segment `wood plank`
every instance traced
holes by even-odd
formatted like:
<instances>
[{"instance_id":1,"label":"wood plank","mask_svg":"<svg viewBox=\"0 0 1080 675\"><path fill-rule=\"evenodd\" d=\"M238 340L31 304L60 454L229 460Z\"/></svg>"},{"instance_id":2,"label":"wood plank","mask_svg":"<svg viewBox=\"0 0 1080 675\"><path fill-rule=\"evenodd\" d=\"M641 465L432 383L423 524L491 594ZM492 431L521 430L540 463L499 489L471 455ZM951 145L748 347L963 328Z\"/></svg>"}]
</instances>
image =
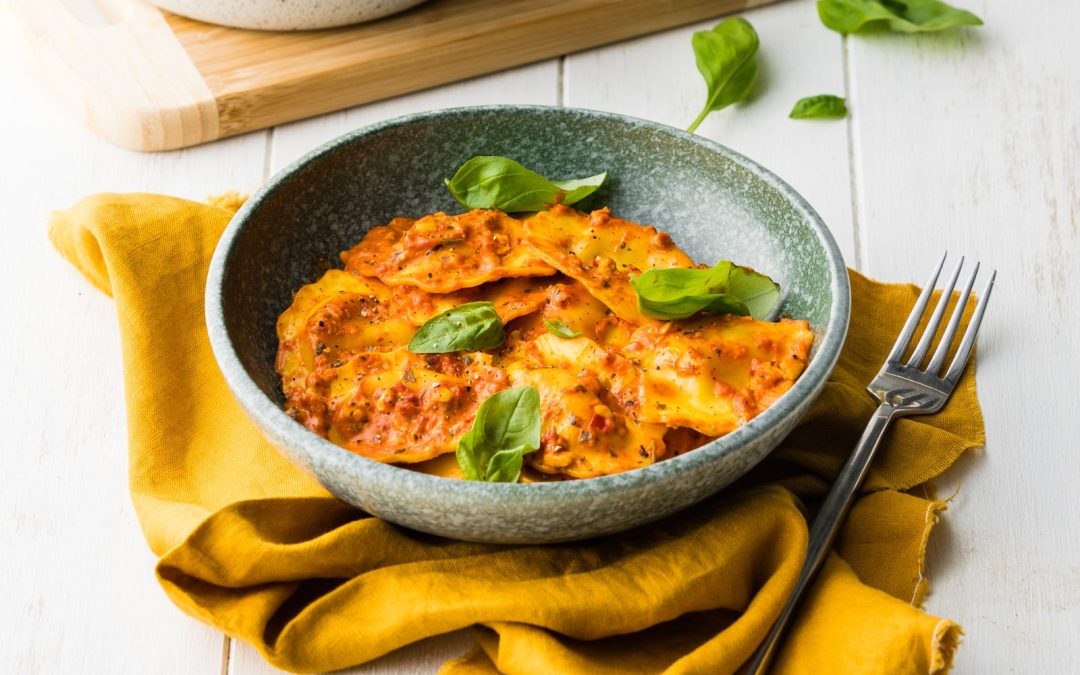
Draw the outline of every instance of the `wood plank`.
<instances>
[{"instance_id":1,"label":"wood plank","mask_svg":"<svg viewBox=\"0 0 1080 675\"><path fill-rule=\"evenodd\" d=\"M826 93L844 94L844 80L841 38L819 26L813 0L799 0L743 13L760 35L759 80L750 101L711 114L696 132L744 154L778 174L808 199L832 230L849 265L855 265L847 138L844 122L790 120L787 116L796 100L807 95ZM693 31L709 29L717 22L710 21L567 57L564 81L564 104L617 112L685 128L693 120L705 101L705 85L696 68L690 41Z\"/></svg>"},{"instance_id":2,"label":"wood plank","mask_svg":"<svg viewBox=\"0 0 1080 675\"><path fill-rule=\"evenodd\" d=\"M10 47L0 44L0 79L12 104L0 129L0 147L4 148L0 199L4 205L5 243L0 252L0 313L14 320L0 322L0 344L5 355L5 386L0 391L0 425L5 429L4 468L0 473L0 541L4 541L4 572L0 577L0 673L219 673L224 643L221 634L185 616L169 602L153 577L154 558L142 538L127 489L127 441L117 320L113 303L90 285L53 250L46 237L47 212L68 206L84 194L101 190L159 191L197 198L231 187L249 188L261 179L265 133L192 150L148 156L121 150L96 137L66 115L15 62Z\"/></svg>"},{"instance_id":3,"label":"wood plank","mask_svg":"<svg viewBox=\"0 0 1080 675\"><path fill-rule=\"evenodd\" d=\"M849 39L858 213L863 224L865 271L880 278L919 281L944 248L998 268L998 280L979 341L979 391L987 426L988 448L967 458L940 486L943 496L960 489L932 544L929 572L933 590L928 605L930 611L959 620L966 633L957 661L957 673L1061 673L1073 671L1080 660L1080 554L1075 490L1080 478L1073 380L1080 371L1080 311L1074 299L1080 295L1080 214L1080 77L1079 6L1065 0L1047 0L1035 13L1027 3L987 0L962 3L985 20L985 27L930 36L861 35Z\"/></svg>"}]
</instances>

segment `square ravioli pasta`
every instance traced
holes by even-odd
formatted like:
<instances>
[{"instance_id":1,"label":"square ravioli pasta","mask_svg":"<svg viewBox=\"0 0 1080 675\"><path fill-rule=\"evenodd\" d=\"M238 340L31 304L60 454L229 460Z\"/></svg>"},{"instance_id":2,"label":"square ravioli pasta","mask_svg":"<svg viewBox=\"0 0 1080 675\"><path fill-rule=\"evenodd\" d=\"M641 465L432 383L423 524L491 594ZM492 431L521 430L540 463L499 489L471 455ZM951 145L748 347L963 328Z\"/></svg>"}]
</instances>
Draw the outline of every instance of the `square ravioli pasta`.
<instances>
[{"instance_id":1,"label":"square ravioli pasta","mask_svg":"<svg viewBox=\"0 0 1080 675\"><path fill-rule=\"evenodd\" d=\"M521 477L523 482L588 478L639 468L689 451L750 421L789 389L806 367L814 337L805 321L786 319L772 322L718 312L663 322L643 314L630 281L649 270L701 268L664 232L613 216L607 208L587 213L557 204L549 209L517 218L496 210L478 209L454 216L439 212L416 219L398 218L374 229L341 256L345 266L300 289L278 321L279 349L277 363L289 414L313 432L370 459L449 477L464 477L453 457L461 437L471 429L481 404L495 393L513 387L533 387L539 394L540 445L525 452ZM469 303L488 303L503 338L496 346L481 350L459 349L443 354L413 354L408 345L421 327Z\"/></svg>"}]
</instances>

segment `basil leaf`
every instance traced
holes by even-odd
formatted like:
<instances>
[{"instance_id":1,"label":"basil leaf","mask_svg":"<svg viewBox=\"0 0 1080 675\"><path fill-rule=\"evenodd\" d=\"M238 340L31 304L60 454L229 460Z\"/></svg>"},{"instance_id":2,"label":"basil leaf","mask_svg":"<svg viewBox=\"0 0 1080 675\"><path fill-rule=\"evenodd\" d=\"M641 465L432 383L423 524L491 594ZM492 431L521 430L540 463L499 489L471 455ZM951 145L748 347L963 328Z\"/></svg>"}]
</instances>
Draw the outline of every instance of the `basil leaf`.
<instances>
[{"instance_id":1,"label":"basil leaf","mask_svg":"<svg viewBox=\"0 0 1080 675\"><path fill-rule=\"evenodd\" d=\"M539 392L535 387L517 387L497 392L484 401L479 408L472 427L460 438L456 452L456 458L466 478L470 480L497 482L516 482L520 475L523 455L539 449L541 420Z\"/></svg>"},{"instance_id":2,"label":"basil leaf","mask_svg":"<svg viewBox=\"0 0 1080 675\"><path fill-rule=\"evenodd\" d=\"M466 350L478 350L494 348L502 344L505 338L505 333L501 319L495 311L493 303L485 301L462 304L438 315L429 320L418 329L408 344L408 350L417 354L434 353L445 353Z\"/></svg>"},{"instance_id":3,"label":"basil leaf","mask_svg":"<svg viewBox=\"0 0 1080 675\"><path fill-rule=\"evenodd\" d=\"M631 284L637 296L639 311L646 316L667 320L685 318L709 307L718 296L714 288L725 283L733 264L728 261L721 261L711 269L675 268L650 270L631 280ZM736 305L731 313L746 314L745 309Z\"/></svg>"},{"instance_id":4,"label":"basil leaf","mask_svg":"<svg viewBox=\"0 0 1080 675\"><path fill-rule=\"evenodd\" d=\"M705 107L687 130L693 132L711 111L715 111L747 98L756 80L758 69L756 55L759 44L758 36L752 26L744 19L737 17L723 21L711 30L693 33L692 42L697 67L705 79L708 93Z\"/></svg>"},{"instance_id":5,"label":"basil leaf","mask_svg":"<svg viewBox=\"0 0 1080 675\"><path fill-rule=\"evenodd\" d=\"M721 261L709 269L678 268L649 270L630 281L637 297L639 311L645 316L663 320L683 319L703 311L718 314L749 315L761 320L768 316L779 297L779 287L768 277L753 270L735 265L729 261Z\"/></svg>"},{"instance_id":6,"label":"basil leaf","mask_svg":"<svg viewBox=\"0 0 1080 675\"><path fill-rule=\"evenodd\" d=\"M569 339L581 336L582 332L573 330L564 322L560 319L556 319L549 321L545 319L544 324L551 333L561 338Z\"/></svg>"},{"instance_id":7,"label":"basil leaf","mask_svg":"<svg viewBox=\"0 0 1080 675\"><path fill-rule=\"evenodd\" d=\"M835 31L845 34L871 29L883 29L906 33L931 32L959 26L977 26L983 23L979 17L968 11L954 7L938 0L819 0L817 7L820 18L825 26Z\"/></svg>"},{"instance_id":8,"label":"basil leaf","mask_svg":"<svg viewBox=\"0 0 1080 675\"><path fill-rule=\"evenodd\" d=\"M796 103L788 117L795 119L840 119L847 116L846 99L832 95L823 94L802 98Z\"/></svg>"},{"instance_id":9,"label":"basil leaf","mask_svg":"<svg viewBox=\"0 0 1080 675\"><path fill-rule=\"evenodd\" d=\"M780 293L780 287L771 278L752 269L735 265L732 265L727 281L726 293L738 299L746 308L748 314L756 319L763 320L769 316L779 299Z\"/></svg>"},{"instance_id":10,"label":"basil leaf","mask_svg":"<svg viewBox=\"0 0 1080 675\"><path fill-rule=\"evenodd\" d=\"M569 206L582 200L597 190L607 178L607 171L587 178L552 182L564 193L560 202L565 205Z\"/></svg>"},{"instance_id":11,"label":"basil leaf","mask_svg":"<svg viewBox=\"0 0 1080 675\"><path fill-rule=\"evenodd\" d=\"M526 168L514 160L496 156L476 156L464 163L450 179L443 180L456 200L466 208L499 209L508 212L538 211L546 208L558 201L567 205L577 203L597 190L607 177L606 172L586 178L561 181L552 181Z\"/></svg>"},{"instance_id":12,"label":"basil leaf","mask_svg":"<svg viewBox=\"0 0 1080 675\"><path fill-rule=\"evenodd\" d=\"M500 451L494 454L488 464L485 474L485 482L517 482L520 476L525 449L524 445L513 449Z\"/></svg>"}]
</instances>

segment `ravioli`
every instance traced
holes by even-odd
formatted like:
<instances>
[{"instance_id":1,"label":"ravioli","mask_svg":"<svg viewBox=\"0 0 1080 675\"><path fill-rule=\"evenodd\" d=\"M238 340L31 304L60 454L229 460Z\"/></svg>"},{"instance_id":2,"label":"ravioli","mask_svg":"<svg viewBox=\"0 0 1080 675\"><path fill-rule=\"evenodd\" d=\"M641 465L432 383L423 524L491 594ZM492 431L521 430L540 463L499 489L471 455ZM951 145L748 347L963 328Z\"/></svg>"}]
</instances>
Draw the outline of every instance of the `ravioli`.
<instances>
[{"instance_id":1,"label":"ravioli","mask_svg":"<svg viewBox=\"0 0 1080 675\"><path fill-rule=\"evenodd\" d=\"M359 348L388 348L407 343L416 327L391 308L392 289L376 279L365 279L344 270L328 270L321 279L300 289L291 305L278 319L277 330L279 341L276 368L283 380L283 389L287 398L306 386L309 375L317 369L317 362L330 365Z\"/></svg>"},{"instance_id":2,"label":"ravioli","mask_svg":"<svg viewBox=\"0 0 1080 675\"><path fill-rule=\"evenodd\" d=\"M360 243L341 254L346 269L368 277L377 277L386 284L414 286L430 293L447 293L508 277L548 276L557 271L521 244L523 223L499 211L477 209L465 214L451 215L440 212L413 221L399 218L387 225L372 229Z\"/></svg>"},{"instance_id":3,"label":"ravioli","mask_svg":"<svg viewBox=\"0 0 1080 675\"><path fill-rule=\"evenodd\" d=\"M445 453L432 459L410 464L404 465L405 467L418 472L441 477L455 479L464 480L465 476L463 471L457 462L454 454L450 453Z\"/></svg>"},{"instance_id":4,"label":"ravioli","mask_svg":"<svg viewBox=\"0 0 1080 675\"><path fill-rule=\"evenodd\" d=\"M568 339L545 333L536 337L520 355L521 360L535 367L556 367L583 378L596 377L618 402L620 407L636 419L641 391L641 372L632 362L613 349L608 349L585 336Z\"/></svg>"},{"instance_id":5,"label":"ravioli","mask_svg":"<svg viewBox=\"0 0 1080 675\"><path fill-rule=\"evenodd\" d=\"M554 367L529 368L520 363L514 363L507 372L513 386L533 386L539 392L541 404L542 435L540 449L525 456L525 463L537 471L548 474L559 474L575 478L585 478L620 472L649 465L663 456L663 436L666 429L662 424L639 424L623 412L605 387L600 374L585 374Z\"/></svg>"},{"instance_id":6,"label":"ravioli","mask_svg":"<svg viewBox=\"0 0 1080 675\"><path fill-rule=\"evenodd\" d=\"M587 215L568 207L557 205L550 210L537 213L526 219L524 231L526 243L543 261L579 282L595 297L601 301L621 319L636 322L643 319L637 308L636 298L629 279L653 268L694 267L694 261L677 247L668 235L650 226L644 226L611 216L609 209L605 208Z\"/></svg>"},{"instance_id":7,"label":"ravioli","mask_svg":"<svg viewBox=\"0 0 1080 675\"><path fill-rule=\"evenodd\" d=\"M677 322L649 322L638 328L621 352L642 372L640 420L676 427L688 427L708 436L718 436L729 432L752 419L789 389L805 368L814 337L807 322L787 319L772 324L748 317L725 315Z\"/></svg>"},{"instance_id":8,"label":"ravioli","mask_svg":"<svg viewBox=\"0 0 1080 675\"><path fill-rule=\"evenodd\" d=\"M518 317L535 312L547 301L549 288L554 284L550 278L507 278L475 288L469 288L445 294L433 294L411 286L392 287L391 298L393 310L417 328L433 317L461 304L478 301L488 301L493 303L496 312L505 324Z\"/></svg>"},{"instance_id":9,"label":"ravioli","mask_svg":"<svg viewBox=\"0 0 1080 675\"><path fill-rule=\"evenodd\" d=\"M461 437L471 428L480 405L496 392L511 386L533 386L540 395L541 448L524 456L523 481L579 479L627 471L688 452L750 421L790 388L806 367L814 337L805 321L764 322L737 316L707 316L664 323L640 315L630 278L650 269L696 266L665 233L611 216L607 208L587 214L559 205L520 221L498 211L478 210L458 215L437 213L415 220L400 217L369 232L362 242L341 254L346 270L332 270L299 291L278 321L279 348L276 365L282 380L287 412L310 430L359 455L441 476L464 478L453 454ZM423 323L460 304L490 300L507 331L506 343L492 350L423 355L410 353L406 346ZM548 327L562 323L570 330L561 336Z\"/></svg>"},{"instance_id":10,"label":"ravioli","mask_svg":"<svg viewBox=\"0 0 1080 675\"><path fill-rule=\"evenodd\" d=\"M540 394L542 413L542 433L540 450L525 457L525 464L542 473L581 478L619 472L651 464L665 456L663 439L666 428L663 424L641 423L635 414L640 388L640 373L625 359L584 336L573 338L561 338L545 331L515 349L512 358L505 366L512 386L534 386Z\"/></svg>"},{"instance_id":11,"label":"ravioli","mask_svg":"<svg viewBox=\"0 0 1080 675\"><path fill-rule=\"evenodd\" d=\"M295 418L317 434L330 435L340 391L327 401L329 383L337 383L350 372L347 366L359 355L376 363L380 357L371 353L397 350L399 357L419 326L435 315L460 304L477 300L491 300L504 323L536 310L546 301L550 279L509 279L444 295L429 294L414 287L390 287L375 279L365 278L344 270L329 270L319 281L304 287L296 294L293 304L279 317L277 329L279 340L276 368L281 377L288 409ZM344 433L337 433L342 445L373 458L381 456L371 440L349 440ZM417 461L416 457L439 454L446 451L445 443L435 451L419 451L413 448L393 461ZM398 438L384 431L379 433L383 440ZM384 374L367 383L384 381L389 375ZM476 410L469 407L467 416L470 421ZM439 433L437 425L431 433Z\"/></svg>"},{"instance_id":12,"label":"ravioli","mask_svg":"<svg viewBox=\"0 0 1080 675\"><path fill-rule=\"evenodd\" d=\"M304 287L296 294L293 304L279 317L277 328L279 339L277 370L285 379L285 392L321 364L326 365L351 356L359 350L383 350L407 344L418 327L434 316L463 303L481 300L491 301L504 323L539 309L546 300L551 281L526 278L505 280L481 287L448 294L430 294L414 287L390 287L375 279L361 277L351 272L333 269L326 272L320 280Z\"/></svg>"},{"instance_id":13,"label":"ravioli","mask_svg":"<svg viewBox=\"0 0 1080 675\"><path fill-rule=\"evenodd\" d=\"M714 439L695 430L685 427L676 427L672 428L668 428L664 436L664 440L667 456L677 456L698 448Z\"/></svg>"},{"instance_id":14,"label":"ravioli","mask_svg":"<svg viewBox=\"0 0 1080 675\"><path fill-rule=\"evenodd\" d=\"M471 426L480 404L492 394L507 387L507 373L491 364L491 356L480 352L421 356L400 348L387 352L362 352L338 367L325 372L326 381L321 383L327 403L325 433L329 440L358 454L383 462L408 463L424 461L455 450L458 440Z\"/></svg>"},{"instance_id":15,"label":"ravioli","mask_svg":"<svg viewBox=\"0 0 1080 675\"><path fill-rule=\"evenodd\" d=\"M604 344L620 344L626 342L635 326L616 317L604 303L592 296L580 282L568 280L546 286L544 300L538 311L522 313L522 318L510 325L511 332L519 332L528 339L549 332L546 322L562 321L572 332L578 332L595 341Z\"/></svg>"}]
</instances>

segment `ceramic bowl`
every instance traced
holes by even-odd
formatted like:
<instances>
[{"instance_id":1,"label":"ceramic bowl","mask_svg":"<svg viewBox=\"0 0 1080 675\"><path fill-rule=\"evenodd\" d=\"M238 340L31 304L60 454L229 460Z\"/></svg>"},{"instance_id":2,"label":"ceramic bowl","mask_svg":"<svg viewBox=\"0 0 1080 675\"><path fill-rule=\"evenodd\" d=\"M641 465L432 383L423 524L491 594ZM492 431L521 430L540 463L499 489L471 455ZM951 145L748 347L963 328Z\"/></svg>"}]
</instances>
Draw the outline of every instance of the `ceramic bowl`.
<instances>
[{"instance_id":1,"label":"ceramic bowl","mask_svg":"<svg viewBox=\"0 0 1080 675\"><path fill-rule=\"evenodd\" d=\"M377 19L422 4L423 0L181 0L148 0L153 4L174 13L201 21L227 26L247 29L284 31L318 29L348 25Z\"/></svg>"},{"instance_id":2,"label":"ceramic bowl","mask_svg":"<svg viewBox=\"0 0 1080 675\"><path fill-rule=\"evenodd\" d=\"M616 532L663 517L717 492L753 467L788 434L820 392L838 358L846 332L850 302L845 263L828 229L804 199L771 172L719 144L663 125L612 114L567 108L496 106L444 110L398 118L360 129L323 145L277 175L247 201L222 235L209 271L205 314L213 350L226 380L247 412L276 447L341 499L365 511L409 528L465 540L512 543L537 543L580 539ZM768 273L782 285L781 314L808 320L817 336L808 368L789 392L745 426L694 451L640 469L591 479L529 484L482 483L436 477L377 462L346 451L306 430L282 411L283 397L274 362L277 345L275 321L301 286L318 278L339 252L361 239L367 230L396 216L461 210L442 183L461 163L476 155L508 155L548 177L578 177L608 171L610 178L592 203L609 206L616 215L669 231L678 245L701 263L728 258Z\"/></svg>"}]
</instances>

